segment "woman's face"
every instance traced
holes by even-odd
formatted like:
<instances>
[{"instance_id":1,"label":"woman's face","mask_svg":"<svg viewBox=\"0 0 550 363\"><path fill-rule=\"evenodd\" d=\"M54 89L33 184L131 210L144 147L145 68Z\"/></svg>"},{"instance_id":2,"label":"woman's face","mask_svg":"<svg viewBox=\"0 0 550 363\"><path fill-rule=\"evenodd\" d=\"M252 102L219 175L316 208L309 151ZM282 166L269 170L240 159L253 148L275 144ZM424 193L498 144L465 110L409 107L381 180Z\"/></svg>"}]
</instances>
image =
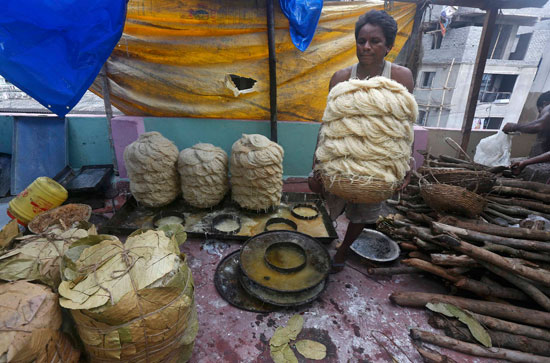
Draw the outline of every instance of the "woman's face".
<instances>
[{"instance_id":1,"label":"woman's face","mask_svg":"<svg viewBox=\"0 0 550 363\"><path fill-rule=\"evenodd\" d=\"M359 31L356 42L356 52L359 63L366 65L381 64L383 59L392 48L386 46L386 39L380 26L367 23Z\"/></svg>"}]
</instances>

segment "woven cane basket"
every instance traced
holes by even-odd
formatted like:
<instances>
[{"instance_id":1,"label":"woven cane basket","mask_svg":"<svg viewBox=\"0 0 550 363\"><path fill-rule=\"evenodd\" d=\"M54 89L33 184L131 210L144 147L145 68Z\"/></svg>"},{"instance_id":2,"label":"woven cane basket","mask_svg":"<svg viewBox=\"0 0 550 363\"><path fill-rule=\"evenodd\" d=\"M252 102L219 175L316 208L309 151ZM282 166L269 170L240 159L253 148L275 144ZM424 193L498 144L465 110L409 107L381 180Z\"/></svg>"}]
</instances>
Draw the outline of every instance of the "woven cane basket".
<instances>
[{"instance_id":1,"label":"woven cane basket","mask_svg":"<svg viewBox=\"0 0 550 363\"><path fill-rule=\"evenodd\" d=\"M323 174L321 176L324 188L331 193L353 203L359 203L372 204L381 202L390 198L398 187L400 186L400 183L392 183L384 181L380 179L372 178L352 178L345 176L328 176Z\"/></svg>"},{"instance_id":2,"label":"woven cane basket","mask_svg":"<svg viewBox=\"0 0 550 363\"><path fill-rule=\"evenodd\" d=\"M430 184L421 186L420 193L427 205L439 212L447 212L459 214L472 218L477 216L482 213L486 205L486 201L483 197L464 188L458 186L443 184Z\"/></svg>"},{"instance_id":3,"label":"woven cane basket","mask_svg":"<svg viewBox=\"0 0 550 363\"><path fill-rule=\"evenodd\" d=\"M434 183L439 183L460 186L477 193L482 194L490 192L496 181L496 178L494 174L486 171L476 171L464 169L432 168L420 167L418 172L424 176L427 181Z\"/></svg>"}]
</instances>

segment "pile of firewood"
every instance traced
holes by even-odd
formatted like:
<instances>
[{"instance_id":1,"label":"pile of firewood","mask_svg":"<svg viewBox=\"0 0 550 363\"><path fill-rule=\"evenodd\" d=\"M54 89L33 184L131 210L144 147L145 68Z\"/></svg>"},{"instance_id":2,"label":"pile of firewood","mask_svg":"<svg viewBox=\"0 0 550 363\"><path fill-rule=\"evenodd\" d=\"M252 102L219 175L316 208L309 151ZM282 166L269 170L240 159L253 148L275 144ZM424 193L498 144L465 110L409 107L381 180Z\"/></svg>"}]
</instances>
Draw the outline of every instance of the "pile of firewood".
<instances>
[{"instance_id":1,"label":"pile of firewood","mask_svg":"<svg viewBox=\"0 0 550 363\"><path fill-rule=\"evenodd\" d=\"M489 193L482 195L486 200L485 210L475 219L468 219L458 215L434 211L423 201L418 184L406 188L398 201L390 201L398 212L378 222L378 229L400 242L402 250L408 251L408 258L402 260L399 267L369 269L369 273L378 274L411 273L419 272L432 274L446 281L451 288L451 295L410 292L394 292L389 299L398 305L412 307L424 307L429 303L446 303L465 310L486 329L492 341L492 348L487 348L477 343L469 331L457 321L434 315L430 320L432 327L445 330L446 336L415 329L411 329L411 336L417 341L450 348L471 355L522 362L550 362L550 232L544 228L546 223L542 217L550 220L550 185L514 179L501 168L489 170L496 173L494 183ZM487 171L486 167L445 156L430 160L424 166L431 167L458 168ZM453 361L419 346L419 353L432 361Z\"/></svg>"}]
</instances>

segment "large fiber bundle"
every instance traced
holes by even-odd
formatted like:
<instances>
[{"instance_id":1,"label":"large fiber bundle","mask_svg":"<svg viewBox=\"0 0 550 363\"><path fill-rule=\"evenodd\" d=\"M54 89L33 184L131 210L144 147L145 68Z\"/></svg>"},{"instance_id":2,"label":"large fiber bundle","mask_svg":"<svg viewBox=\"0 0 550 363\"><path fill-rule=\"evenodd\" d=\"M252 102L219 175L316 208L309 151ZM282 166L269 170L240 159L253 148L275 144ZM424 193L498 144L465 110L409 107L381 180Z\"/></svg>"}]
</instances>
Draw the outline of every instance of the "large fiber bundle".
<instances>
[{"instance_id":1,"label":"large fiber bundle","mask_svg":"<svg viewBox=\"0 0 550 363\"><path fill-rule=\"evenodd\" d=\"M207 208L215 206L223 199L229 188L228 175L228 158L226 153L222 149L211 144L199 143L190 148L185 149L179 154L178 163L178 168L181 178L181 186L183 195L183 199L191 205L200 208Z\"/></svg>"},{"instance_id":2,"label":"large fiber bundle","mask_svg":"<svg viewBox=\"0 0 550 363\"><path fill-rule=\"evenodd\" d=\"M77 242L66 252L62 272L66 280L59 285L60 305L71 310L77 329L92 362L124 361L129 362L186 362L191 356L198 325L194 299L194 287L191 272L179 251L178 239L186 234L180 231L170 238L164 231L138 231L128 237L124 245L116 237L104 235L88 237Z\"/></svg>"},{"instance_id":3,"label":"large fiber bundle","mask_svg":"<svg viewBox=\"0 0 550 363\"><path fill-rule=\"evenodd\" d=\"M176 146L170 141L157 132L148 132L140 135L139 139L127 146L124 152L124 159L130 182L130 189L137 201L151 207L159 207L168 204L177 198L180 192L179 177L177 170L177 161L179 152Z\"/></svg>"},{"instance_id":4,"label":"large fiber bundle","mask_svg":"<svg viewBox=\"0 0 550 363\"><path fill-rule=\"evenodd\" d=\"M318 161L316 168L322 174L327 190L347 198L351 195L342 190L348 187L351 194L356 194L360 191L359 187L372 184L377 186L371 190L373 195L365 197L366 201L373 202L377 199L382 200L401 182L409 168L409 163L414 136L413 125L417 117L418 109L415 99L401 84L384 77L375 77L368 80L351 80L337 84L329 94L321 128L318 147L315 154ZM384 192L377 198L378 191ZM368 186L364 191L368 194Z\"/></svg>"},{"instance_id":5,"label":"large fiber bundle","mask_svg":"<svg viewBox=\"0 0 550 363\"><path fill-rule=\"evenodd\" d=\"M38 235L30 235L18 238L14 248L0 255L0 279L7 281L25 280L30 281L37 280L55 289L61 281L60 266L62 256L72 243L87 236L96 234L95 226L82 222L82 225L75 228L64 229L59 225L52 226L42 234Z\"/></svg>"},{"instance_id":6,"label":"large fiber bundle","mask_svg":"<svg viewBox=\"0 0 550 363\"><path fill-rule=\"evenodd\" d=\"M282 164L284 152L281 146L271 141L263 135L256 134L250 135L243 134L243 136L233 144L230 169L231 173L231 181L232 199L235 201L243 208L257 211L266 210L274 206L279 205L282 193L282 185L283 187L282 175L283 169Z\"/></svg>"},{"instance_id":7,"label":"large fiber bundle","mask_svg":"<svg viewBox=\"0 0 550 363\"><path fill-rule=\"evenodd\" d=\"M61 309L58 304L58 296L45 286L20 281L15 283L0 283L0 326L0 362L79 362L80 353L72 347L67 337L59 331L62 323Z\"/></svg>"}]
</instances>

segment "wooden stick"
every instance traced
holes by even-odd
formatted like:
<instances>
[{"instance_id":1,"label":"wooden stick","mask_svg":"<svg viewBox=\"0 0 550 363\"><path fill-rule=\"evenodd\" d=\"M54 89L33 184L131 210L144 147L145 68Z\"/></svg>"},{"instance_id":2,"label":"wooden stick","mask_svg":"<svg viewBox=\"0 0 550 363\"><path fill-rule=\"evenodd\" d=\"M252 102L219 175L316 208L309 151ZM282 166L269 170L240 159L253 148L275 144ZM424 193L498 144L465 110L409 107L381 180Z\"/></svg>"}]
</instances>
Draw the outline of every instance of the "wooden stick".
<instances>
[{"instance_id":1,"label":"wooden stick","mask_svg":"<svg viewBox=\"0 0 550 363\"><path fill-rule=\"evenodd\" d=\"M405 265L418 268L452 282L458 287L468 291L473 292L482 297L488 296L492 296L506 299L521 300L527 300L527 296L520 291L513 289L491 286L485 284L478 281L448 273L449 272L440 267L423 260L417 259L408 259L400 261Z\"/></svg>"},{"instance_id":2,"label":"wooden stick","mask_svg":"<svg viewBox=\"0 0 550 363\"><path fill-rule=\"evenodd\" d=\"M430 217L425 214L419 213L414 212L409 210L406 213L407 218L414 222L429 226L431 222L435 221Z\"/></svg>"},{"instance_id":3,"label":"wooden stick","mask_svg":"<svg viewBox=\"0 0 550 363\"><path fill-rule=\"evenodd\" d=\"M546 254L542 254L530 252L513 248L508 246L494 244L486 242L483 248L487 250L492 252L503 253L510 255L509 256L531 260L539 261L550 262L550 255Z\"/></svg>"},{"instance_id":4,"label":"wooden stick","mask_svg":"<svg viewBox=\"0 0 550 363\"><path fill-rule=\"evenodd\" d=\"M494 253L447 235L440 235L435 240L443 246L459 251L477 260L489 263L505 270L510 271L534 281L538 281L545 286L550 286L550 272L540 269L536 269L524 266L511 259L500 256Z\"/></svg>"},{"instance_id":5,"label":"wooden stick","mask_svg":"<svg viewBox=\"0 0 550 363\"><path fill-rule=\"evenodd\" d=\"M485 212L482 212L480 215L489 223L504 227L508 227L510 225L505 221L500 220L493 216Z\"/></svg>"},{"instance_id":6,"label":"wooden stick","mask_svg":"<svg viewBox=\"0 0 550 363\"><path fill-rule=\"evenodd\" d=\"M390 275L403 274L418 273L422 273L423 271L419 269L411 267L405 266L401 266L397 267L377 268L368 268L367 270L368 274L373 275Z\"/></svg>"},{"instance_id":7,"label":"wooden stick","mask_svg":"<svg viewBox=\"0 0 550 363\"><path fill-rule=\"evenodd\" d=\"M430 257L427 255L421 252L417 251L413 251L408 254L408 257L413 258L419 259L430 262Z\"/></svg>"},{"instance_id":8,"label":"wooden stick","mask_svg":"<svg viewBox=\"0 0 550 363\"><path fill-rule=\"evenodd\" d=\"M537 192L531 190L513 187L495 186L491 189L493 193L508 195L512 195L521 196L533 199L537 201L542 201L547 203L550 202L550 194L543 193Z\"/></svg>"},{"instance_id":9,"label":"wooden stick","mask_svg":"<svg viewBox=\"0 0 550 363\"><path fill-rule=\"evenodd\" d=\"M442 221L432 223L432 230L435 233L442 233L434 231L434 226L441 228L447 228L453 226L463 230L454 229L457 233L461 233L466 239L470 239L465 236L471 236L476 241L483 242L487 241L498 244L502 244L514 247L538 251L550 251L550 243L535 242L532 238L525 238L531 231L530 236L534 233L549 233L544 231L535 231L519 228L509 228L501 227L485 224L481 225L477 225L473 223L463 222L453 218L443 218ZM512 232L507 230L520 230L520 233ZM543 237L543 234L537 234L536 237ZM502 243L507 240L510 243ZM508 233L508 237L503 235ZM509 244L515 242L515 244Z\"/></svg>"},{"instance_id":10,"label":"wooden stick","mask_svg":"<svg viewBox=\"0 0 550 363\"><path fill-rule=\"evenodd\" d=\"M543 327L550 327L550 313L541 311L517 307L507 304L470 299L447 295L417 292L396 292L390 295L390 300L398 305L412 307L424 308L428 302L439 302L448 303L473 312L498 318L510 320L521 323Z\"/></svg>"},{"instance_id":11,"label":"wooden stick","mask_svg":"<svg viewBox=\"0 0 550 363\"><path fill-rule=\"evenodd\" d=\"M467 311L482 324L488 328L501 331L524 336L530 337L536 339L540 339L548 341L550 340L550 331L548 330L511 322L499 319L485 315L478 314L470 311Z\"/></svg>"},{"instance_id":12,"label":"wooden stick","mask_svg":"<svg viewBox=\"0 0 550 363\"><path fill-rule=\"evenodd\" d=\"M496 185L500 186L511 187L515 187L524 189L528 189L536 192L543 193L550 193L550 185L537 182L527 181L522 180L518 179L502 178L497 178Z\"/></svg>"},{"instance_id":13,"label":"wooden stick","mask_svg":"<svg viewBox=\"0 0 550 363\"><path fill-rule=\"evenodd\" d=\"M440 251L441 249L438 245L423 241L423 240L417 237L413 237L413 240L416 245L422 249L429 252L430 251Z\"/></svg>"},{"instance_id":14,"label":"wooden stick","mask_svg":"<svg viewBox=\"0 0 550 363\"><path fill-rule=\"evenodd\" d=\"M506 299L510 299L514 300L523 301L529 300L527 295L518 290L511 288L504 287L497 285L490 285L473 279L467 278L462 278L453 285L461 289L473 292L482 297L496 297Z\"/></svg>"},{"instance_id":15,"label":"wooden stick","mask_svg":"<svg viewBox=\"0 0 550 363\"><path fill-rule=\"evenodd\" d=\"M550 312L550 299L545 295L538 289L527 281L518 277L513 274L496 267L490 264L482 262L481 263L484 267L495 274L503 278L524 292L534 300L538 304L546 310Z\"/></svg>"},{"instance_id":16,"label":"wooden stick","mask_svg":"<svg viewBox=\"0 0 550 363\"><path fill-rule=\"evenodd\" d=\"M517 351L500 348L486 348L476 344L467 343L456 339L416 329L411 329L411 336L413 339L448 348L471 355L497 359L503 359L514 362L550 363L550 358Z\"/></svg>"},{"instance_id":17,"label":"wooden stick","mask_svg":"<svg viewBox=\"0 0 550 363\"><path fill-rule=\"evenodd\" d=\"M492 346L506 348L531 353L536 355L549 356L550 354L550 344L546 341L498 331L487 330L492 342ZM444 330L446 335L464 341L472 343L478 343L467 327L457 320L443 317L439 315L432 315L429 319L429 324L435 328Z\"/></svg>"},{"instance_id":18,"label":"wooden stick","mask_svg":"<svg viewBox=\"0 0 550 363\"><path fill-rule=\"evenodd\" d=\"M487 206L484 211L487 213L494 215L501 218L505 220L510 224L520 224L518 223L522 220L515 218L511 217L494 209L489 206Z\"/></svg>"},{"instance_id":19,"label":"wooden stick","mask_svg":"<svg viewBox=\"0 0 550 363\"><path fill-rule=\"evenodd\" d=\"M511 205L526 208L530 210L537 211L550 214L550 206L539 202L529 200L510 198L502 198L495 196L488 195L486 198L491 201L497 202L501 204L507 205Z\"/></svg>"},{"instance_id":20,"label":"wooden stick","mask_svg":"<svg viewBox=\"0 0 550 363\"><path fill-rule=\"evenodd\" d=\"M456 361L449 357L441 354L432 350L428 350L427 348L423 347L418 344L413 344L418 352L422 357L425 363L457 363Z\"/></svg>"},{"instance_id":21,"label":"wooden stick","mask_svg":"<svg viewBox=\"0 0 550 363\"><path fill-rule=\"evenodd\" d=\"M473 268L467 267L455 267L447 269L447 272L450 274L458 276L470 271Z\"/></svg>"},{"instance_id":22,"label":"wooden stick","mask_svg":"<svg viewBox=\"0 0 550 363\"><path fill-rule=\"evenodd\" d=\"M550 214L548 214L537 211L530 210L522 207L517 206L503 205L494 201L489 201L488 206L497 211L510 215L514 215L523 217L527 217L530 215L538 215L550 220Z\"/></svg>"},{"instance_id":23,"label":"wooden stick","mask_svg":"<svg viewBox=\"0 0 550 363\"><path fill-rule=\"evenodd\" d=\"M432 253L430 256L432 262L437 265L448 266L461 266L476 267L480 265L473 259L465 255L456 256L456 255L443 254L439 254Z\"/></svg>"},{"instance_id":24,"label":"wooden stick","mask_svg":"<svg viewBox=\"0 0 550 363\"><path fill-rule=\"evenodd\" d=\"M404 242L398 242L399 245L401 249L411 251L417 251L418 249L419 248L415 245L410 243Z\"/></svg>"}]
</instances>

